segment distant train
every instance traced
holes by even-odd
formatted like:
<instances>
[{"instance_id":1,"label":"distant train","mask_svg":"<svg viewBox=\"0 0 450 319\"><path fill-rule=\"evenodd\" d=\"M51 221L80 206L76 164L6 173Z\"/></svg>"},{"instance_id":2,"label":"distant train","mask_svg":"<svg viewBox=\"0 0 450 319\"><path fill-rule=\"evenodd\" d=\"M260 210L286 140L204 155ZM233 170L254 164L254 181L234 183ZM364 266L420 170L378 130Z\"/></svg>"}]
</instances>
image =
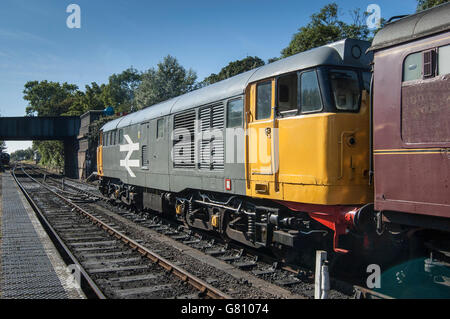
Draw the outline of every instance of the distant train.
<instances>
[{"instance_id":1,"label":"distant train","mask_svg":"<svg viewBox=\"0 0 450 319\"><path fill-rule=\"evenodd\" d=\"M450 23L450 3L393 22L377 33L373 42L348 39L320 47L283 59L109 122L102 127L97 157L101 191L107 196L136 207L171 215L190 227L210 231L255 248L268 248L286 259L296 251L296 262L311 262L315 249L325 249L337 255L344 254L355 256L364 262L407 259L417 255L424 256L432 252L435 260L448 267L450 252L450 106Z\"/></svg>"}]
</instances>

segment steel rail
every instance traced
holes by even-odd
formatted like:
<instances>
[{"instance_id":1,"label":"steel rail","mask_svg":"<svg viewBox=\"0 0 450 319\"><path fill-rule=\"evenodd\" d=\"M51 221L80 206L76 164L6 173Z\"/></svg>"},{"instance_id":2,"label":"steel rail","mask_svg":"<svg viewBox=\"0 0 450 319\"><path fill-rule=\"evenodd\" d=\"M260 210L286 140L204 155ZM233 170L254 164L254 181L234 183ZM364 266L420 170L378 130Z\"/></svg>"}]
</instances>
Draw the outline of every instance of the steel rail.
<instances>
[{"instance_id":1,"label":"steel rail","mask_svg":"<svg viewBox=\"0 0 450 319\"><path fill-rule=\"evenodd\" d=\"M47 186L36 180L28 174L22 169L22 171L31 179L45 188L65 202L75 210L91 220L93 224L106 231L112 236L120 240L142 255L163 268L168 272L173 274L178 277L183 281L186 282L198 290L203 294L215 299L231 299L231 297L219 290L213 287L199 278L189 273L185 270L175 265L166 259L151 251L125 235L111 227L82 208L51 189Z\"/></svg>"},{"instance_id":2,"label":"steel rail","mask_svg":"<svg viewBox=\"0 0 450 319\"><path fill-rule=\"evenodd\" d=\"M15 181L29 203L32 208L35 212L39 220L47 232L60 253L62 258L67 265L76 265L80 273L80 286L85 294L87 298L106 299L106 297L91 278L59 236L55 230L51 225L44 215L40 209L31 197L17 177L15 173L16 166L11 172L11 174Z\"/></svg>"},{"instance_id":3,"label":"steel rail","mask_svg":"<svg viewBox=\"0 0 450 319\"><path fill-rule=\"evenodd\" d=\"M80 193L94 197L107 202L112 200L112 198L105 197L105 196L93 193L87 190L81 189L75 186L68 184L64 183L64 187L67 187L76 191ZM50 179L54 181L54 182L58 182L58 180L51 176L47 175L44 170L38 167L35 167L31 165L29 167L35 170L45 172L41 174L45 175L47 179ZM82 185L83 183L76 181L72 179L69 179L69 181L78 183Z\"/></svg>"},{"instance_id":4,"label":"steel rail","mask_svg":"<svg viewBox=\"0 0 450 319\"><path fill-rule=\"evenodd\" d=\"M364 287L351 284L347 284L352 287L357 294L358 298L370 299L372 297L379 299L394 299L393 297L386 295ZM76 187L71 185L66 184L64 185L79 192L108 201L112 199L106 197L91 193L89 191L85 191ZM292 266L286 264L280 263L279 267L284 270L290 272L294 274L298 274L299 270ZM51 179L56 182L58 181L52 177L49 176L47 177ZM250 252L254 250L247 247ZM151 259L156 262L157 259L153 259L149 257ZM164 268L170 271L170 268ZM241 248L240 246L236 246L237 248ZM273 259L272 262L276 262ZM266 257L268 256L263 256ZM337 279L332 279L335 280Z\"/></svg>"},{"instance_id":5,"label":"steel rail","mask_svg":"<svg viewBox=\"0 0 450 319\"><path fill-rule=\"evenodd\" d=\"M361 300L362 298L360 297L364 297L364 299L373 299L370 297L374 297L377 299L394 299L396 298L377 292L370 289L355 285L354 284L354 289L356 290L358 298L359 296Z\"/></svg>"}]
</instances>

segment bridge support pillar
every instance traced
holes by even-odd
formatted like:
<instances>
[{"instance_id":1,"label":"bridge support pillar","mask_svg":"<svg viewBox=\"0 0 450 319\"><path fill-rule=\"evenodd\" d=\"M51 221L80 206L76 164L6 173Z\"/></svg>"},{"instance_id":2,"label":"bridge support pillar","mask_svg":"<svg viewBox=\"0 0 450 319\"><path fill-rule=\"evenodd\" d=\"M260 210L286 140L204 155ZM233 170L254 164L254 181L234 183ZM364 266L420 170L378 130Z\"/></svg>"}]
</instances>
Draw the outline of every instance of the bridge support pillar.
<instances>
[{"instance_id":1,"label":"bridge support pillar","mask_svg":"<svg viewBox=\"0 0 450 319\"><path fill-rule=\"evenodd\" d=\"M70 178L77 179L79 178L78 173L78 149L79 147L78 142L76 138L72 138L68 139L65 139L64 142L64 175Z\"/></svg>"}]
</instances>

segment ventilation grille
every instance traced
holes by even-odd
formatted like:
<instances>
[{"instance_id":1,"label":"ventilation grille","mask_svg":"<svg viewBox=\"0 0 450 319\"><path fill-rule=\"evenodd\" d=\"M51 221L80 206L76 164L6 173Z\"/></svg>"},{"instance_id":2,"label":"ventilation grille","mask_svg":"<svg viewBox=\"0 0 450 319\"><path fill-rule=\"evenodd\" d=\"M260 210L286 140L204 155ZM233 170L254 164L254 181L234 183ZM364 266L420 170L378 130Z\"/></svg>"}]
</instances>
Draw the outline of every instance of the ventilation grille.
<instances>
[{"instance_id":1,"label":"ventilation grille","mask_svg":"<svg viewBox=\"0 0 450 319\"><path fill-rule=\"evenodd\" d=\"M194 137L195 127L195 111L174 115L174 137L173 139L174 143L172 151L173 151L173 161L174 168L195 168L195 141Z\"/></svg>"},{"instance_id":2,"label":"ventilation grille","mask_svg":"<svg viewBox=\"0 0 450 319\"><path fill-rule=\"evenodd\" d=\"M141 162L143 167L147 167L149 164L148 149L147 145L142 145L142 160Z\"/></svg>"},{"instance_id":3,"label":"ventilation grille","mask_svg":"<svg viewBox=\"0 0 450 319\"><path fill-rule=\"evenodd\" d=\"M435 52L434 50L431 50L423 52L423 75L424 79L434 77L435 73Z\"/></svg>"},{"instance_id":4,"label":"ventilation grille","mask_svg":"<svg viewBox=\"0 0 450 319\"><path fill-rule=\"evenodd\" d=\"M224 108L223 104L219 104L213 106L202 108L199 113L199 122L201 135L200 148L199 168L207 170L224 170L224 143L223 139L224 119ZM214 134L217 130L220 130L220 134Z\"/></svg>"}]
</instances>

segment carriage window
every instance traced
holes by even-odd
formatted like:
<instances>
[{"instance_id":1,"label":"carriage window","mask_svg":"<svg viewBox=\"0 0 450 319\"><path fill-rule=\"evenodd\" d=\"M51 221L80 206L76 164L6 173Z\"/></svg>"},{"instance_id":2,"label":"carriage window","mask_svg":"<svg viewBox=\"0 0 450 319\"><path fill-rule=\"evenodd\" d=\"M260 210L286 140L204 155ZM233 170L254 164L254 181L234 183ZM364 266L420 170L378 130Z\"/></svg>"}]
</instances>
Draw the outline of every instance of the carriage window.
<instances>
[{"instance_id":1,"label":"carriage window","mask_svg":"<svg viewBox=\"0 0 450 319\"><path fill-rule=\"evenodd\" d=\"M301 109L302 113L316 112L322 110L322 103L321 99L319 86L316 71L314 70L312 71L305 72L301 74L301 93L300 91Z\"/></svg>"},{"instance_id":2,"label":"carriage window","mask_svg":"<svg viewBox=\"0 0 450 319\"><path fill-rule=\"evenodd\" d=\"M423 79L422 78L423 63L422 52L418 52L407 56L404 62L403 69L403 81L410 81L419 79Z\"/></svg>"},{"instance_id":3,"label":"carriage window","mask_svg":"<svg viewBox=\"0 0 450 319\"><path fill-rule=\"evenodd\" d=\"M164 119L158 119L157 122L157 139L161 138L163 137L164 127Z\"/></svg>"},{"instance_id":4,"label":"carriage window","mask_svg":"<svg viewBox=\"0 0 450 319\"><path fill-rule=\"evenodd\" d=\"M359 107L360 94L360 90L358 76L355 71L345 70L339 70L335 69L330 71L330 76L332 91L333 96L337 110L350 111L357 111Z\"/></svg>"},{"instance_id":5,"label":"carriage window","mask_svg":"<svg viewBox=\"0 0 450 319\"><path fill-rule=\"evenodd\" d=\"M271 114L272 89L272 83L273 82L269 81L267 82L261 83L257 85L257 90L256 113L256 120L267 119L265 118L270 118Z\"/></svg>"},{"instance_id":6,"label":"carriage window","mask_svg":"<svg viewBox=\"0 0 450 319\"><path fill-rule=\"evenodd\" d=\"M298 77L296 73L278 78L277 83L277 89L278 99L277 104L278 108L278 112L283 115L290 111L297 110L297 79Z\"/></svg>"},{"instance_id":7,"label":"carriage window","mask_svg":"<svg viewBox=\"0 0 450 319\"><path fill-rule=\"evenodd\" d=\"M450 74L450 44L446 46L440 47L438 50L438 74L441 75Z\"/></svg>"},{"instance_id":8,"label":"carriage window","mask_svg":"<svg viewBox=\"0 0 450 319\"><path fill-rule=\"evenodd\" d=\"M227 126L228 128L241 127L243 122L243 99L237 99L228 102L227 111Z\"/></svg>"}]
</instances>

